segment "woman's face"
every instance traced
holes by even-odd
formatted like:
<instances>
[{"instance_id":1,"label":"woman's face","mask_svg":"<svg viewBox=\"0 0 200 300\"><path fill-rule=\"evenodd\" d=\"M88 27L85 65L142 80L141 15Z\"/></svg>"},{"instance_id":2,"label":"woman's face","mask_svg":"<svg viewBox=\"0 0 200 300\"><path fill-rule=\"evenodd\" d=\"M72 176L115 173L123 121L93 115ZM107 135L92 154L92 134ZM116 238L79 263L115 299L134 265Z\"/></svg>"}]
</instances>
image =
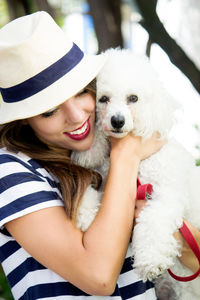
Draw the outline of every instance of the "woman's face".
<instances>
[{"instance_id":1,"label":"woman's face","mask_svg":"<svg viewBox=\"0 0 200 300\"><path fill-rule=\"evenodd\" d=\"M95 99L93 95L85 89L79 93L68 100L59 106L44 113L40 115L27 119L28 124L30 125L40 140L47 143L67 149L72 150L83 151L89 149L92 144L94 137L95 113Z\"/></svg>"}]
</instances>

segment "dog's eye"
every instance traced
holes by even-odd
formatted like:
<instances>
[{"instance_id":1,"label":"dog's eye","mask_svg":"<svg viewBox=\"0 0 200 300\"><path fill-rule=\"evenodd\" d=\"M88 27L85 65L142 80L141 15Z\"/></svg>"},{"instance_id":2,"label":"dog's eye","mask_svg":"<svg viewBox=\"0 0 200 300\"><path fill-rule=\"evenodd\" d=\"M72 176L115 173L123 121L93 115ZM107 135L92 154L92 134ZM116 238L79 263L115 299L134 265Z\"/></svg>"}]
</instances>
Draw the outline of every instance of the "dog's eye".
<instances>
[{"instance_id":1,"label":"dog's eye","mask_svg":"<svg viewBox=\"0 0 200 300\"><path fill-rule=\"evenodd\" d=\"M102 96L99 100L100 103L107 103L109 100L110 99L106 96Z\"/></svg>"},{"instance_id":2,"label":"dog's eye","mask_svg":"<svg viewBox=\"0 0 200 300\"><path fill-rule=\"evenodd\" d=\"M127 98L129 102L134 103L138 101L138 96L134 95L131 95Z\"/></svg>"}]
</instances>

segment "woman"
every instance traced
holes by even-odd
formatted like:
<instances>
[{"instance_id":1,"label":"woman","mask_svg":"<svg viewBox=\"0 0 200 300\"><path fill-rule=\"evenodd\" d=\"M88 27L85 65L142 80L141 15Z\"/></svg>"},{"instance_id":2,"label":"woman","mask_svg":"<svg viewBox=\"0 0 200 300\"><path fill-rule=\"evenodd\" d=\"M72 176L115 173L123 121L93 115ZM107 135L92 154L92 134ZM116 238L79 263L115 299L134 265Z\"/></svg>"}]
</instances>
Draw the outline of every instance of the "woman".
<instances>
[{"instance_id":1,"label":"woman","mask_svg":"<svg viewBox=\"0 0 200 300\"><path fill-rule=\"evenodd\" d=\"M117 299L129 299L135 296L139 299L156 299L152 283L142 283L134 273L128 247L133 225L134 216L137 172L140 161L160 149L164 143L153 137L143 144L138 137L128 136L119 140L111 139L110 167L101 206L94 221L85 233L75 227L76 211L86 187L92 183L97 189L100 182L99 176L95 172L70 164L70 150L84 151L92 145L94 134L95 110L95 96L92 82L106 59L102 56L87 56L74 44L67 40L63 33L46 12L39 12L15 20L0 30L0 81L2 100L0 111L1 134L0 141L0 173L1 177L0 186L1 191L0 212L0 259L15 299L84 299L88 297L95 299L101 297Z\"/></svg>"}]
</instances>

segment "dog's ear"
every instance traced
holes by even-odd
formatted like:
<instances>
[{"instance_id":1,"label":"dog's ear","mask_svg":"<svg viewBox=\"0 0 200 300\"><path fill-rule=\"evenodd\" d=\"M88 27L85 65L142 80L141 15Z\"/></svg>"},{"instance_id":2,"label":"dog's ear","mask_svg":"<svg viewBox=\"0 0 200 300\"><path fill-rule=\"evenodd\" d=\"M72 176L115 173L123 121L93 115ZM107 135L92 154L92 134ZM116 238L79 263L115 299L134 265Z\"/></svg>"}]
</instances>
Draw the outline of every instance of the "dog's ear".
<instances>
[{"instance_id":1,"label":"dog's ear","mask_svg":"<svg viewBox=\"0 0 200 300\"><path fill-rule=\"evenodd\" d=\"M180 106L173 96L162 86L162 82L159 88L158 89L158 93L156 93L154 101L155 105L154 107L155 107L152 112L152 133L157 130L160 134L162 139L163 138L168 137L170 131L174 125L176 121L176 113L179 108L180 110Z\"/></svg>"},{"instance_id":2,"label":"dog's ear","mask_svg":"<svg viewBox=\"0 0 200 300\"><path fill-rule=\"evenodd\" d=\"M143 132L143 137L149 137L156 131L160 132L161 137L168 137L171 129L176 121L176 115L177 111L181 109L181 106L174 97L173 94L170 94L167 89L164 85L158 73L147 58L140 61L143 69L144 88L142 92L143 96L144 96L143 107L144 112L139 114L143 114L144 127Z\"/></svg>"},{"instance_id":3,"label":"dog's ear","mask_svg":"<svg viewBox=\"0 0 200 300\"><path fill-rule=\"evenodd\" d=\"M161 137L166 137L170 134L169 133L176 121L176 114L177 110L181 107L175 99L165 88L161 86L161 90L157 97L156 105L158 105L157 109L154 112L153 120L154 124L155 131L159 131Z\"/></svg>"},{"instance_id":4,"label":"dog's ear","mask_svg":"<svg viewBox=\"0 0 200 300\"><path fill-rule=\"evenodd\" d=\"M141 100L141 106L138 100L138 105L135 110L135 127L134 134L141 136L145 139L149 138L156 131L160 133L161 138L168 137L170 131L174 124L176 120L176 113L180 106L177 101L173 98L163 86L161 82L160 83L158 79L155 86L153 86L150 94L144 90L143 98L145 99Z\"/></svg>"}]
</instances>

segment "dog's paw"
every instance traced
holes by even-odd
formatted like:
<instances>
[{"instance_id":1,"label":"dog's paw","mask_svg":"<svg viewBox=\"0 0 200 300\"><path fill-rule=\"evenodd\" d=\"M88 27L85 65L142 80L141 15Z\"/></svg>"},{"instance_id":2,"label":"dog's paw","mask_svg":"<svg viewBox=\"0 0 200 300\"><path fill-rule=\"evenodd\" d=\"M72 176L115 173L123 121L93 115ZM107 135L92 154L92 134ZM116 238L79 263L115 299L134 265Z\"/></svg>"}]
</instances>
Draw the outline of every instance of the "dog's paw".
<instances>
[{"instance_id":1,"label":"dog's paw","mask_svg":"<svg viewBox=\"0 0 200 300\"><path fill-rule=\"evenodd\" d=\"M143 281L146 282L148 280L152 281L157 278L165 272L167 268L165 264L160 264L156 266L142 265L136 266L134 263L133 267L135 268L136 272Z\"/></svg>"},{"instance_id":2,"label":"dog's paw","mask_svg":"<svg viewBox=\"0 0 200 300\"><path fill-rule=\"evenodd\" d=\"M176 240L172 238L173 239L168 239L167 245L165 240L163 243L154 241L152 242L149 241L148 246L145 242L145 240L140 240L136 242L136 240L133 241L133 247L134 267L136 271L143 281L152 280L156 278L162 274L169 268L173 266L175 258L179 255L179 249L177 246Z\"/></svg>"},{"instance_id":3,"label":"dog's paw","mask_svg":"<svg viewBox=\"0 0 200 300\"><path fill-rule=\"evenodd\" d=\"M169 268L174 264L174 255L171 254L173 253L162 253L162 254L158 252L157 253L150 251L150 246L148 250L147 248L146 251L140 251L139 253L135 252L134 257L134 262L133 267L135 268L136 272L140 277L140 278L144 281L150 280L151 281L156 278L162 274Z\"/></svg>"},{"instance_id":4,"label":"dog's paw","mask_svg":"<svg viewBox=\"0 0 200 300\"><path fill-rule=\"evenodd\" d=\"M132 252L134 259L134 266L136 271L139 275L144 281L148 279L153 280L154 279L163 273L174 264L175 259L179 254L180 246L176 240L173 236L176 226L172 222L168 224L166 219L162 220L158 220L158 223L153 220L148 212L146 208L141 212L140 223L137 223L134 229L132 244ZM157 224L161 224L158 228ZM151 207L148 207L150 211Z\"/></svg>"}]
</instances>

